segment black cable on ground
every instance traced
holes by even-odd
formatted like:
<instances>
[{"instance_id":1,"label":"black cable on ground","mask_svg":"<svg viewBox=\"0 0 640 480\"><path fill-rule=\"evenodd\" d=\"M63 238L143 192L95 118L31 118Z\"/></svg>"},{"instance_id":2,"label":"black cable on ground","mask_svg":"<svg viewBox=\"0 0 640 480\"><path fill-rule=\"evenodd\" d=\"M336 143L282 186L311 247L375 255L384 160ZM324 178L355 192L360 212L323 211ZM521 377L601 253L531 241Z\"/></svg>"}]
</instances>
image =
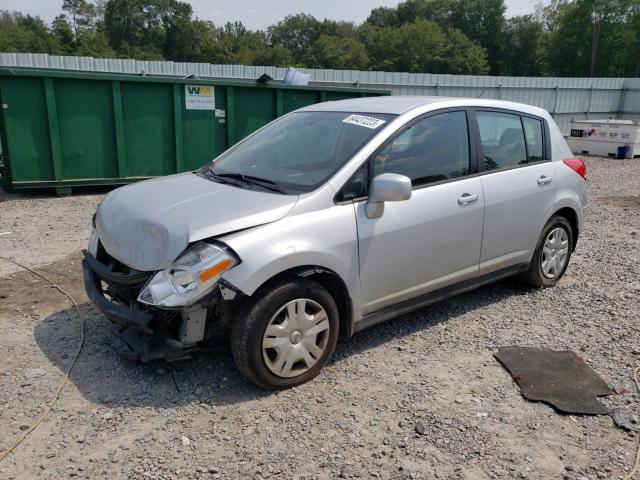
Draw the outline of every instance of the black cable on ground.
<instances>
[{"instance_id":1,"label":"black cable on ground","mask_svg":"<svg viewBox=\"0 0 640 480\"><path fill-rule=\"evenodd\" d=\"M81 311L75 299L67 292L60 287L57 283L53 281L45 275L36 271L29 267L9 258L0 256L0 259L7 261L43 279L67 297L72 302L81 321L81 339L78 347L66 372L60 381L53 395L47 403L44 411L21 435L14 443L0 453L0 461L4 460L12 451L16 448L38 427L51 411L68 379L71 372L74 367L84 345L85 339L85 321Z\"/></svg>"}]
</instances>

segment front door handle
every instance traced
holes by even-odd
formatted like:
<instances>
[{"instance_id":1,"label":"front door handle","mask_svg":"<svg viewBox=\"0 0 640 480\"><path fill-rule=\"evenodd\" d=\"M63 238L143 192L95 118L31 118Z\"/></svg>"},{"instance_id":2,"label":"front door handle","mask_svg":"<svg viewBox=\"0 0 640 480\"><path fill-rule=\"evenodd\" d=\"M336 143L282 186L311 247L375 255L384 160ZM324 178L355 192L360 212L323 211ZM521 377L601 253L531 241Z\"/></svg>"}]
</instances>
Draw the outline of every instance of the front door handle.
<instances>
[{"instance_id":1,"label":"front door handle","mask_svg":"<svg viewBox=\"0 0 640 480\"><path fill-rule=\"evenodd\" d=\"M545 185L551 183L552 179L551 177L547 177L546 175L542 175L537 181L538 184L542 186L543 185Z\"/></svg>"},{"instance_id":2,"label":"front door handle","mask_svg":"<svg viewBox=\"0 0 640 480\"><path fill-rule=\"evenodd\" d=\"M460 197L458 199L458 203L461 205L465 205L470 204L475 202L479 199L479 195L477 194L473 194L465 193Z\"/></svg>"}]
</instances>

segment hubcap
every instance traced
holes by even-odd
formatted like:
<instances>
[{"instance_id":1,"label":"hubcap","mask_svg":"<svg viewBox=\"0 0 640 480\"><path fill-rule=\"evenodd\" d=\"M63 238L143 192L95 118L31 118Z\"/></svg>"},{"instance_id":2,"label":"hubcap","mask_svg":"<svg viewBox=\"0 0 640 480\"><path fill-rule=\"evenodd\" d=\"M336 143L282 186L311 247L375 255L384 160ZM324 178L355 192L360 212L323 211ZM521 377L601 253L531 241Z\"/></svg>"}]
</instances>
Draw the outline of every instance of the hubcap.
<instances>
[{"instance_id":1,"label":"hubcap","mask_svg":"<svg viewBox=\"0 0 640 480\"><path fill-rule=\"evenodd\" d=\"M569 244L568 235L565 229L559 227L552 230L547 236L544 243L541 259L541 266L543 274L547 279L552 279L558 276L563 270L567 262L569 250Z\"/></svg>"},{"instance_id":2,"label":"hubcap","mask_svg":"<svg viewBox=\"0 0 640 480\"><path fill-rule=\"evenodd\" d=\"M262 341L262 353L265 364L272 373L280 377L289 378L303 374L315 365L322 356L328 344L330 327L327 314L320 304L310 299L296 299L285 304L274 314L266 328Z\"/></svg>"}]
</instances>

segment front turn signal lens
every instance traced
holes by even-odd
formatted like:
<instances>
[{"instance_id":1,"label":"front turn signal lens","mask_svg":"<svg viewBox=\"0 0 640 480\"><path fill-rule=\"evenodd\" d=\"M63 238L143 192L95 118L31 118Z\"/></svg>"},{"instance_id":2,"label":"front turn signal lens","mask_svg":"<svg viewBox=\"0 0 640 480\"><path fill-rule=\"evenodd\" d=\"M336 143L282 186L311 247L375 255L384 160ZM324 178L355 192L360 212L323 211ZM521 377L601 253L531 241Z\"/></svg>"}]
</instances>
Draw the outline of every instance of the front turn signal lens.
<instances>
[{"instance_id":1,"label":"front turn signal lens","mask_svg":"<svg viewBox=\"0 0 640 480\"><path fill-rule=\"evenodd\" d=\"M207 282L213 278L218 276L226 271L234 265L234 260L227 258L217 264L213 266L203 270L199 273L199 277L202 282Z\"/></svg>"}]
</instances>

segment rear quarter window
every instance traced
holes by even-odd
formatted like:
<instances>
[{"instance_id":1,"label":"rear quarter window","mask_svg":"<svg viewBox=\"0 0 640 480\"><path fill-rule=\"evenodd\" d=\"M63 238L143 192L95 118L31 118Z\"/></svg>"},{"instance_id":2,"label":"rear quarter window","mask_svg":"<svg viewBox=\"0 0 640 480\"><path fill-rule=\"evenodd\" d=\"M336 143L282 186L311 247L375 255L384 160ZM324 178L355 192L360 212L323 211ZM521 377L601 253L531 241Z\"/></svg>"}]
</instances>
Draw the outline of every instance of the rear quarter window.
<instances>
[{"instance_id":1,"label":"rear quarter window","mask_svg":"<svg viewBox=\"0 0 640 480\"><path fill-rule=\"evenodd\" d=\"M476 115L478 124L482 149L484 170L492 170L515 167L527 163L527 153L525 143L525 138L519 114L496 112L478 111Z\"/></svg>"},{"instance_id":2,"label":"rear quarter window","mask_svg":"<svg viewBox=\"0 0 640 480\"><path fill-rule=\"evenodd\" d=\"M528 161L531 162L540 161L544 159L543 150L543 124L541 120L529 117L522 117L527 147L528 157Z\"/></svg>"}]
</instances>

